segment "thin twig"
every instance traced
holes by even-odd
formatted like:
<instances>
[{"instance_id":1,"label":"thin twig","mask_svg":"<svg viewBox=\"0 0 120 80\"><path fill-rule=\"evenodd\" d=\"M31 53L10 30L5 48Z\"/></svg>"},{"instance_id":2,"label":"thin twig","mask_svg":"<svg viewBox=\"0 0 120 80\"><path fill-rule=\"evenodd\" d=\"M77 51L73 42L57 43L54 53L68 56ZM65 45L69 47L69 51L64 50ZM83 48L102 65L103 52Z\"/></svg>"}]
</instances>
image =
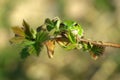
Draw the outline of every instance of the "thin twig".
<instances>
[{"instance_id":1,"label":"thin twig","mask_svg":"<svg viewBox=\"0 0 120 80\"><path fill-rule=\"evenodd\" d=\"M120 44L116 43L108 42L97 41L93 41L82 38L81 39L80 37L79 42L90 43L94 45L104 46L105 47L109 47L120 48ZM57 38L63 38L63 37L59 35L59 36L55 37ZM52 39L55 38L54 36L49 37Z\"/></svg>"},{"instance_id":2,"label":"thin twig","mask_svg":"<svg viewBox=\"0 0 120 80\"><path fill-rule=\"evenodd\" d=\"M102 46L109 47L111 47L120 48L120 44L108 42L97 41L93 41L85 39L79 39L80 42L89 43Z\"/></svg>"}]
</instances>

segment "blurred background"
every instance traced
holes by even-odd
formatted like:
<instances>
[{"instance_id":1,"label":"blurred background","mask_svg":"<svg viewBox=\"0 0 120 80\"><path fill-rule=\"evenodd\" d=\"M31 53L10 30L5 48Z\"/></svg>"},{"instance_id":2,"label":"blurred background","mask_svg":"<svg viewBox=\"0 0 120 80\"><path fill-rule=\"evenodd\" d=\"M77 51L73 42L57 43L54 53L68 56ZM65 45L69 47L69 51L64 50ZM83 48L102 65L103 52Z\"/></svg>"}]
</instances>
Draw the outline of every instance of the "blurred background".
<instances>
[{"instance_id":1,"label":"blurred background","mask_svg":"<svg viewBox=\"0 0 120 80\"><path fill-rule=\"evenodd\" d=\"M39 57L33 56L31 56L24 60L21 59L19 54L20 50L19 47L13 46L10 45L9 40L13 35L12 30L11 32L11 27L16 26L22 26L22 22L24 18L29 24L30 22L31 27L36 28L40 25L44 23L45 18L49 18L60 17L62 20L67 19L74 20L80 23L83 28L85 32L85 37L89 39L94 40L108 42L120 43L120 0L0 0L0 80L120 80L120 49L114 48L106 48L104 55L97 60L96 61L92 59L91 58L89 54L89 53L76 50L69 51L65 50L58 46L56 46L55 50L55 54L53 59L49 59L45 47L43 49L40 56Z\"/></svg>"}]
</instances>

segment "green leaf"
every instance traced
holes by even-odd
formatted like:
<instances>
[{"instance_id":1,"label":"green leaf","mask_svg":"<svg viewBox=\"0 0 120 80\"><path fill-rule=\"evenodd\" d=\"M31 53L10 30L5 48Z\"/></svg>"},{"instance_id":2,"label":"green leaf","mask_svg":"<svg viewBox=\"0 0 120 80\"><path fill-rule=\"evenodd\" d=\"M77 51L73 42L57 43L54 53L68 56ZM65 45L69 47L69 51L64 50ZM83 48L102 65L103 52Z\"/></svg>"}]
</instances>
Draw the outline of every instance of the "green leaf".
<instances>
[{"instance_id":1,"label":"green leaf","mask_svg":"<svg viewBox=\"0 0 120 80\"><path fill-rule=\"evenodd\" d=\"M28 47L28 51L30 55L32 54L36 54L37 52L34 46L32 45Z\"/></svg>"},{"instance_id":2,"label":"green leaf","mask_svg":"<svg viewBox=\"0 0 120 80\"><path fill-rule=\"evenodd\" d=\"M63 23L65 22L61 22L59 28L60 31L63 32L67 31L67 28L65 24Z\"/></svg>"},{"instance_id":3,"label":"green leaf","mask_svg":"<svg viewBox=\"0 0 120 80\"><path fill-rule=\"evenodd\" d=\"M90 51L93 46L92 44L88 43L81 43L82 45L83 51Z\"/></svg>"},{"instance_id":4,"label":"green leaf","mask_svg":"<svg viewBox=\"0 0 120 80\"><path fill-rule=\"evenodd\" d=\"M93 48L92 46L91 50L94 54L98 56L102 55L105 49L105 47L103 46L97 45L93 45Z\"/></svg>"},{"instance_id":5,"label":"green leaf","mask_svg":"<svg viewBox=\"0 0 120 80\"><path fill-rule=\"evenodd\" d=\"M56 18L52 20L52 21L57 32L59 32L60 22L61 24L61 22L59 18Z\"/></svg>"},{"instance_id":6,"label":"green leaf","mask_svg":"<svg viewBox=\"0 0 120 80\"><path fill-rule=\"evenodd\" d=\"M35 41L31 41L26 39L21 42L21 46L29 46L35 44Z\"/></svg>"},{"instance_id":7,"label":"green leaf","mask_svg":"<svg viewBox=\"0 0 120 80\"><path fill-rule=\"evenodd\" d=\"M52 19L51 21L48 17L45 21L46 26L48 31L51 31L54 27L54 23L52 21Z\"/></svg>"},{"instance_id":8,"label":"green leaf","mask_svg":"<svg viewBox=\"0 0 120 80\"><path fill-rule=\"evenodd\" d=\"M23 48L20 53L21 54L21 58L25 59L26 58L31 55L35 55L39 56L42 46L43 45L35 44L30 44L32 45L28 45Z\"/></svg>"},{"instance_id":9,"label":"green leaf","mask_svg":"<svg viewBox=\"0 0 120 80\"><path fill-rule=\"evenodd\" d=\"M37 27L36 32L45 31L47 31L45 25L39 25L41 26Z\"/></svg>"},{"instance_id":10,"label":"green leaf","mask_svg":"<svg viewBox=\"0 0 120 80\"><path fill-rule=\"evenodd\" d=\"M47 25L47 30L50 31L54 28L53 25Z\"/></svg>"},{"instance_id":11,"label":"green leaf","mask_svg":"<svg viewBox=\"0 0 120 80\"><path fill-rule=\"evenodd\" d=\"M49 39L49 37L48 33L44 31L41 31L37 33L36 38L36 42L38 43L42 43L47 40Z\"/></svg>"},{"instance_id":12,"label":"green leaf","mask_svg":"<svg viewBox=\"0 0 120 80\"><path fill-rule=\"evenodd\" d=\"M76 22L69 20L63 22L67 29L69 29L75 25L76 23Z\"/></svg>"},{"instance_id":13,"label":"green leaf","mask_svg":"<svg viewBox=\"0 0 120 80\"><path fill-rule=\"evenodd\" d=\"M80 39L82 37L84 32L82 28L79 24L76 24L69 29L72 33L73 35L77 35Z\"/></svg>"},{"instance_id":14,"label":"green leaf","mask_svg":"<svg viewBox=\"0 0 120 80\"><path fill-rule=\"evenodd\" d=\"M46 26L48 31L52 31L54 28L54 32L59 32L59 27L61 22L59 18L55 18L51 20L50 20L48 17L45 21Z\"/></svg>"},{"instance_id":15,"label":"green leaf","mask_svg":"<svg viewBox=\"0 0 120 80\"><path fill-rule=\"evenodd\" d=\"M79 31L78 32L78 36L81 37L82 37L84 32L82 26L81 28L80 24L76 24L75 26L75 30Z\"/></svg>"},{"instance_id":16,"label":"green leaf","mask_svg":"<svg viewBox=\"0 0 120 80\"><path fill-rule=\"evenodd\" d=\"M88 45L89 44L83 43L82 42L83 50L84 51L88 51L89 50Z\"/></svg>"},{"instance_id":17,"label":"green leaf","mask_svg":"<svg viewBox=\"0 0 120 80\"><path fill-rule=\"evenodd\" d=\"M68 32L67 36L68 34L68 40L69 38L70 42L74 44L77 43L76 35L75 37L71 32Z\"/></svg>"},{"instance_id":18,"label":"green leaf","mask_svg":"<svg viewBox=\"0 0 120 80\"><path fill-rule=\"evenodd\" d=\"M24 20L23 19L23 24L25 35L26 33L26 38L32 40L35 38L35 31L34 30L30 28L29 24Z\"/></svg>"},{"instance_id":19,"label":"green leaf","mask_svg":"<svg viewBox=\"0 0 120 80\"><path fill-rule=\"evenodd\" d=\"M29 24L24 20L23 19L23 24L24 30L26 34L27 35L29 35L27 36L31 35L31 32Z\"/></svg>"},{"instance_id":20,"label":"green leaf","mask_svg":"<svg viewBox=\"0 0 120 80\"><path fill-rule=\"evenodd\" d=\"M38 57L41 51L43 46L41 42L41 44L36 43L35 42L34 47L36 51L36 54Z\"/></svg>"},{"instance_id":21,"label":"green leaf","mask_svg":"<svg viewBox=\"0 0 120 80\"><path fill-rule=\"evenodd\" d=\"M28 48L28 51L30 55L34 54L38 56L40 52L40 48L42 48L40 46L36 46L34 43L32 46L31 44Z\"/></svg>"},{"instance_id":22,"label":"green leaf","mask_svg":"<svg viewBox=\"0 0 120 80\"><path fill-rule=\"evenodd\" d=\"M68 44L65 48L65 49L70 50L75 49L77 45L78 44Z\"/></svg>"},{"instance_id":23,"label":"green leaf","mask_svg":"<svg viewBox=\"0 0 120 80\"><path fill-rule=\"evenodd\" d=\"M52 20L48 18L46 19L45 20L45 24L53 24Z\"/></svg>"},{"instance_id":24,"label":"green leaf","mask_svg":"<svg viewBox=\"0 0 120 80\"><path fill-rule=\"evenodd\" d=\"M26 58L31 55L29 54L28 50L28 47L24 47L21 51L20 54L21 58L25 59Z\"/></svg>"},{"instance_id":25,"label":"green leaf","mask_svg":"<svg viewBox=\"0 0 120 80\"><path fill-rule=\"evenodd\" d=\"M32 38L35 39L36 38L36 34L37 32L33 29L31 29Z\"/></svg>"}]
</instances>

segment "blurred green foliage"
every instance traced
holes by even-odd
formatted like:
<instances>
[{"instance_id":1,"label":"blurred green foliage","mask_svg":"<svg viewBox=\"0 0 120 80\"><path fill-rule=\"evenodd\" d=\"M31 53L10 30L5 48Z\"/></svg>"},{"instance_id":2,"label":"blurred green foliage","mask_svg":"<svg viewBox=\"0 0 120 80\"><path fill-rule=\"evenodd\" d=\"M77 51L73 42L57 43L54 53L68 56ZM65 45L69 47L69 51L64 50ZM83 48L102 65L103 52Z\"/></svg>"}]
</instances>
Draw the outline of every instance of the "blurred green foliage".
<instances>
[{"instance_id":1,"label":"blurred green foliage","mask_svg":"<svg viewBox=\"0 0 120 80\"><path fill-rule=\"evenodd\" d=\"M12 11L15 7L17 2L18 1L12 0L6 0L2 2L6 3L2 6L1 5L0 12L0 27L6 27L6 28L10 27L10 23L9 18Z\"/></svg>"},{"instance_id":2,"label":"blurred green foliage","mask_svg":"<svg viewBox=\"0 0 120 80\"><path fill-rule=\"evenodd\" d=\"M115 11L115 7L112 2L112 0L95 0L95 4L94 2L96 8L102 11L111 11L111 12Z\"/></svg>"}]
</instances>

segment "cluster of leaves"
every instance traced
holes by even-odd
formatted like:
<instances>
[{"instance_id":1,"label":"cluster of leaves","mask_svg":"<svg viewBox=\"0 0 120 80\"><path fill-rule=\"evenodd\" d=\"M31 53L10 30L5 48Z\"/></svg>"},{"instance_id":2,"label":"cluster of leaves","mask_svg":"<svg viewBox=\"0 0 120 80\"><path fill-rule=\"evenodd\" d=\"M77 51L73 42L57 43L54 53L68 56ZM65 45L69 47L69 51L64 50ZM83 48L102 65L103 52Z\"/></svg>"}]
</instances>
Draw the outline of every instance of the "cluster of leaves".
<instances>
[{"instance_id":1,"label":"cluster of leaves","mask_svg":"<svg viewBox=\"0 0 120 80\"><path fill-rule=\"evenodd\" d=\"M12 28L13 32L15 33L15 36L9 41L13 44L18 44L23 47L22 48L21 53L20 53L22 58L25 58L30 55L34 54L38 56L39 55L42 48L45 45L47 49L48 56L51 58L52 58L54 53L55 45L57 43L62 47L68 50L77 49L83 49L83 51L88 51L94 59L98 59L96 58L103 54L105 47L103 46L92 44L89 42L90 43L85 43L82 41L79 40L84 38L84 32L81 26L81 25L74 21L62 21L58 18L51 19L47 18L44 23L44 24L39 27L35 30L31 28L27 22L23 20L23 27L17 27L19 26L13 27Z\"/></svg>"}]
</instances>

